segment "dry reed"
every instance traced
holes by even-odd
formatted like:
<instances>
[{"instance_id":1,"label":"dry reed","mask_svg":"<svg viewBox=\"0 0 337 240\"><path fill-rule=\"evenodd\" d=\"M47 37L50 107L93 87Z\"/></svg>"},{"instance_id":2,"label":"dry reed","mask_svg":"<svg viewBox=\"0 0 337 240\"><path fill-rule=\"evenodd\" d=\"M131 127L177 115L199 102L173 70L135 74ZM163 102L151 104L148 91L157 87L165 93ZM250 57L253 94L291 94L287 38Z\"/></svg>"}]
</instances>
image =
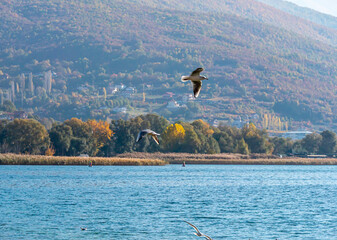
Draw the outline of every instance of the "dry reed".
<instances>
[{"instance_id":1,"label":"dry reed","mask_svg":"<svg viewBox=\"0 0 337 240\"><path fill-rule=\"evenodd\" d=\"M124 165L129 166L133 165L138 166L146 166L163 165L167 164L164 160L154 159L125 158L113 157L114 158L92 157L72 157L54 156L32 155L7 154L0 154L0 165L88 165L91 161L95 165Z\"/></svg>"},{"instance_id":2,"label":"dry reed","mask_svg":"<svg viewBox=\"0 0 337 240\"><path fill-rule=\"evenodd\" d=\"M274 155L258 154L249 155L235 154L200 154L178 153L127 153L117 155L117 157L124 158L131 158L138 157L136 158L156 159L160 159L165 161L171 164L181 164L184 162L187 164L211 164L244 165L337 165L337 158L304 158L288 157L280 158Z\"/></svg>"}]
</instances>

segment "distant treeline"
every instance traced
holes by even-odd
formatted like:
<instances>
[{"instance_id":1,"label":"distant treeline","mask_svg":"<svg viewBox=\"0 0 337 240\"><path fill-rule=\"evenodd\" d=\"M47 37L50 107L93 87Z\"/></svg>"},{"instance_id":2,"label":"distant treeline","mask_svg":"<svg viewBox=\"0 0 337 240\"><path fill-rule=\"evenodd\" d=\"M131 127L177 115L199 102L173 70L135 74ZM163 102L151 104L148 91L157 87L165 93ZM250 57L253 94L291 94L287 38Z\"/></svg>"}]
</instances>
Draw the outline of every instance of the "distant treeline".
<instances>
[{"instance_id":1,"label":"distant treeline","mask_svg":"<svg viewBox=\"0 0 337 240\"><path fill-rule=\"evenodd\" d=\"M77 156L81 154L87 154L91 156L111 156L122 153L135 152L176 152L213 154L218 153L233 153L248 154L252 153L273 154L330 154L335 152L337 148L337 138L335 133L327 130L320 133L311 133L301 140L293 141L289 138L269 137L266 130L257 129L252 122L239 129L235 127L223 125L215 128L202 120L196 120L190 123L181 121L171 124L163 117L153 114L148 114L135 117L129 120L114 120L110 123L105 121L89 120L85 121L75 118L53 125L49 131L38 121L31 119L16 119L12 121L0 120L0 152L5 153L12 153L35 154L65 156ZM137 134L142 129L151 129L161 134L159 138L160 144L158 145L149 137L144 137L140 142L136 143Z\"/></svg>"}]
</instances>

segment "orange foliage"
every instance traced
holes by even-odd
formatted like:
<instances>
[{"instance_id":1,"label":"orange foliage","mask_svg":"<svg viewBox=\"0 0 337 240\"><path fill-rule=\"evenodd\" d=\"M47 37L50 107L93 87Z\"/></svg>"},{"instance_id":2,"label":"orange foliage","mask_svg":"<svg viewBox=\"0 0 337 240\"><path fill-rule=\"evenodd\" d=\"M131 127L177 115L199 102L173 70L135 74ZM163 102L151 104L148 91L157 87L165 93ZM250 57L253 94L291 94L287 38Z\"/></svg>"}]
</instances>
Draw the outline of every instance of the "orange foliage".
<instances>
[{"instance_id":1,"label":"orange foliage","mask_svg":"<svg viewBox=\"0 0 337 240\"><path fill-rule=\"evenodd\" d=\"M53 156L55 153L55 149L51 147L47 147L49 148L45 151L45 155L48 156Z\"/></svg>"},{"instance_id":2,"label":"orange foliage","mask_svg":"<svg viewBox=\"0 0 337 240\"><path fill-rule=\"evenodd\" d=\"M214 132L214 131L210 126L209 124L200 119L196 120L191 124L195 127L194 128L199 130L205 135L208 137L212 136Z\"/></svg>"},{"instance_id":3,"label":"orange foliage","mask_svg":"<svg viewBox=\"0 0 337 240\"><path fill-rule=\"evenodd\" d=\"M109 126L108 122L100 120L99 121L93 120L88 120L87 123L91 128L93 132L93 136L97 141L97 147L98 149L105 145L109 139L110 140L113 134L113 132L110 128L110 124Z\"/></svg>"}]
</instances>

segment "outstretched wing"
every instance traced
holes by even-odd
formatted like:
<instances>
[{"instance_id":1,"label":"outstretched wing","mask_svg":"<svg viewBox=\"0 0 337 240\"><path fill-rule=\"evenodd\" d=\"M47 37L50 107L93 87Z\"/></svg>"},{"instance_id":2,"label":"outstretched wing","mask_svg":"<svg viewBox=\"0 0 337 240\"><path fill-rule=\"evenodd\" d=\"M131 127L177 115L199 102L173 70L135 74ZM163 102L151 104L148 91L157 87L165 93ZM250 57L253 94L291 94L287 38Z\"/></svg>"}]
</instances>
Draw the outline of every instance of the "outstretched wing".
<instances>
[{"instance_id":1,"label":"outstretched wing","mask_svg":"<svg viewBox=\"0 0 337 240\"><path fill-rule=\"evenodd\" d=\"M208 240L212 240L212 238L204 234L201 234Z\"/></svg>"},{"instance_id":2,"label":"outstretched wing","mask_svg":"<svg viewBox=\"0 0 337 240\"><path fill-rule=\"evenodd\" d=\"M192 224L186 221L183 221L189 224L191 226L197 231L198 235L201 235L202 234L195 225Z\"/></svg>"},{"instance_id":3,"label":"outstretched wing","mask_svg":"<svg viewBox=\"0 0 337 240\"><path fill-rule=\"evenodd\" d=\"M141 131L140 131L137 137L136 142L139 142L143 137L143 136L147 134L147 132L143 130Z\"/></svg>"},{"instance_id":4,"label":"outstretched wing","mask_svg":"<svg viewBox=\"0 0 337 240\"><path fill-rule=\"evenodd\" d=\"M196 69L192 72L190 76L199 76L200 74L204 69L202 68L198 68Z\"/></svg>"},{"instance_id":5,"label":"outstretched wing","mask_svg":"<svg viewBox=\"0 0 337 240\"><path fill-rule=\"evenodd\" d=\"M192 81L193 85L193 90L194 96L196 99L199 95L201 89L202 83L201 81Z\"/></svg>"},{"instance_id":6,"label":"outstretched wing","mask_svg":"<svg viewBox=\"0 0 337 240\"><path fill-rule=\"evenodd\" d=\"M157 136L156 135L152 135L152 137L157 144L159 145L159 141Z\"/></svg>"}]
</instances>

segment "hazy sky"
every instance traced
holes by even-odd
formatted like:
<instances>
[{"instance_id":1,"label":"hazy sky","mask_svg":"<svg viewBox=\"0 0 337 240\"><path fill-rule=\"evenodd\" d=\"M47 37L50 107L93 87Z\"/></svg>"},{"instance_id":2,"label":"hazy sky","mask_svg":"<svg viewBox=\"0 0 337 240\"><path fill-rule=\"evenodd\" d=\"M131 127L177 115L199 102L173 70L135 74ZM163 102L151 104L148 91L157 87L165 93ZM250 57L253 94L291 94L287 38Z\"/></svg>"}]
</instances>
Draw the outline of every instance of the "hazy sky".
<instances>
[{"instance_id":1,"label":"hazy sky","mask_svg":"<svg viewBox=\"0 0 337 240\"><path fill-rule=\"evenodd\" d=\"M300 6L302 6L314 9L321 12L336 16L337 18L337 0L285 0L291 2L292 2Z\"/></svg>"}]
</instances>

